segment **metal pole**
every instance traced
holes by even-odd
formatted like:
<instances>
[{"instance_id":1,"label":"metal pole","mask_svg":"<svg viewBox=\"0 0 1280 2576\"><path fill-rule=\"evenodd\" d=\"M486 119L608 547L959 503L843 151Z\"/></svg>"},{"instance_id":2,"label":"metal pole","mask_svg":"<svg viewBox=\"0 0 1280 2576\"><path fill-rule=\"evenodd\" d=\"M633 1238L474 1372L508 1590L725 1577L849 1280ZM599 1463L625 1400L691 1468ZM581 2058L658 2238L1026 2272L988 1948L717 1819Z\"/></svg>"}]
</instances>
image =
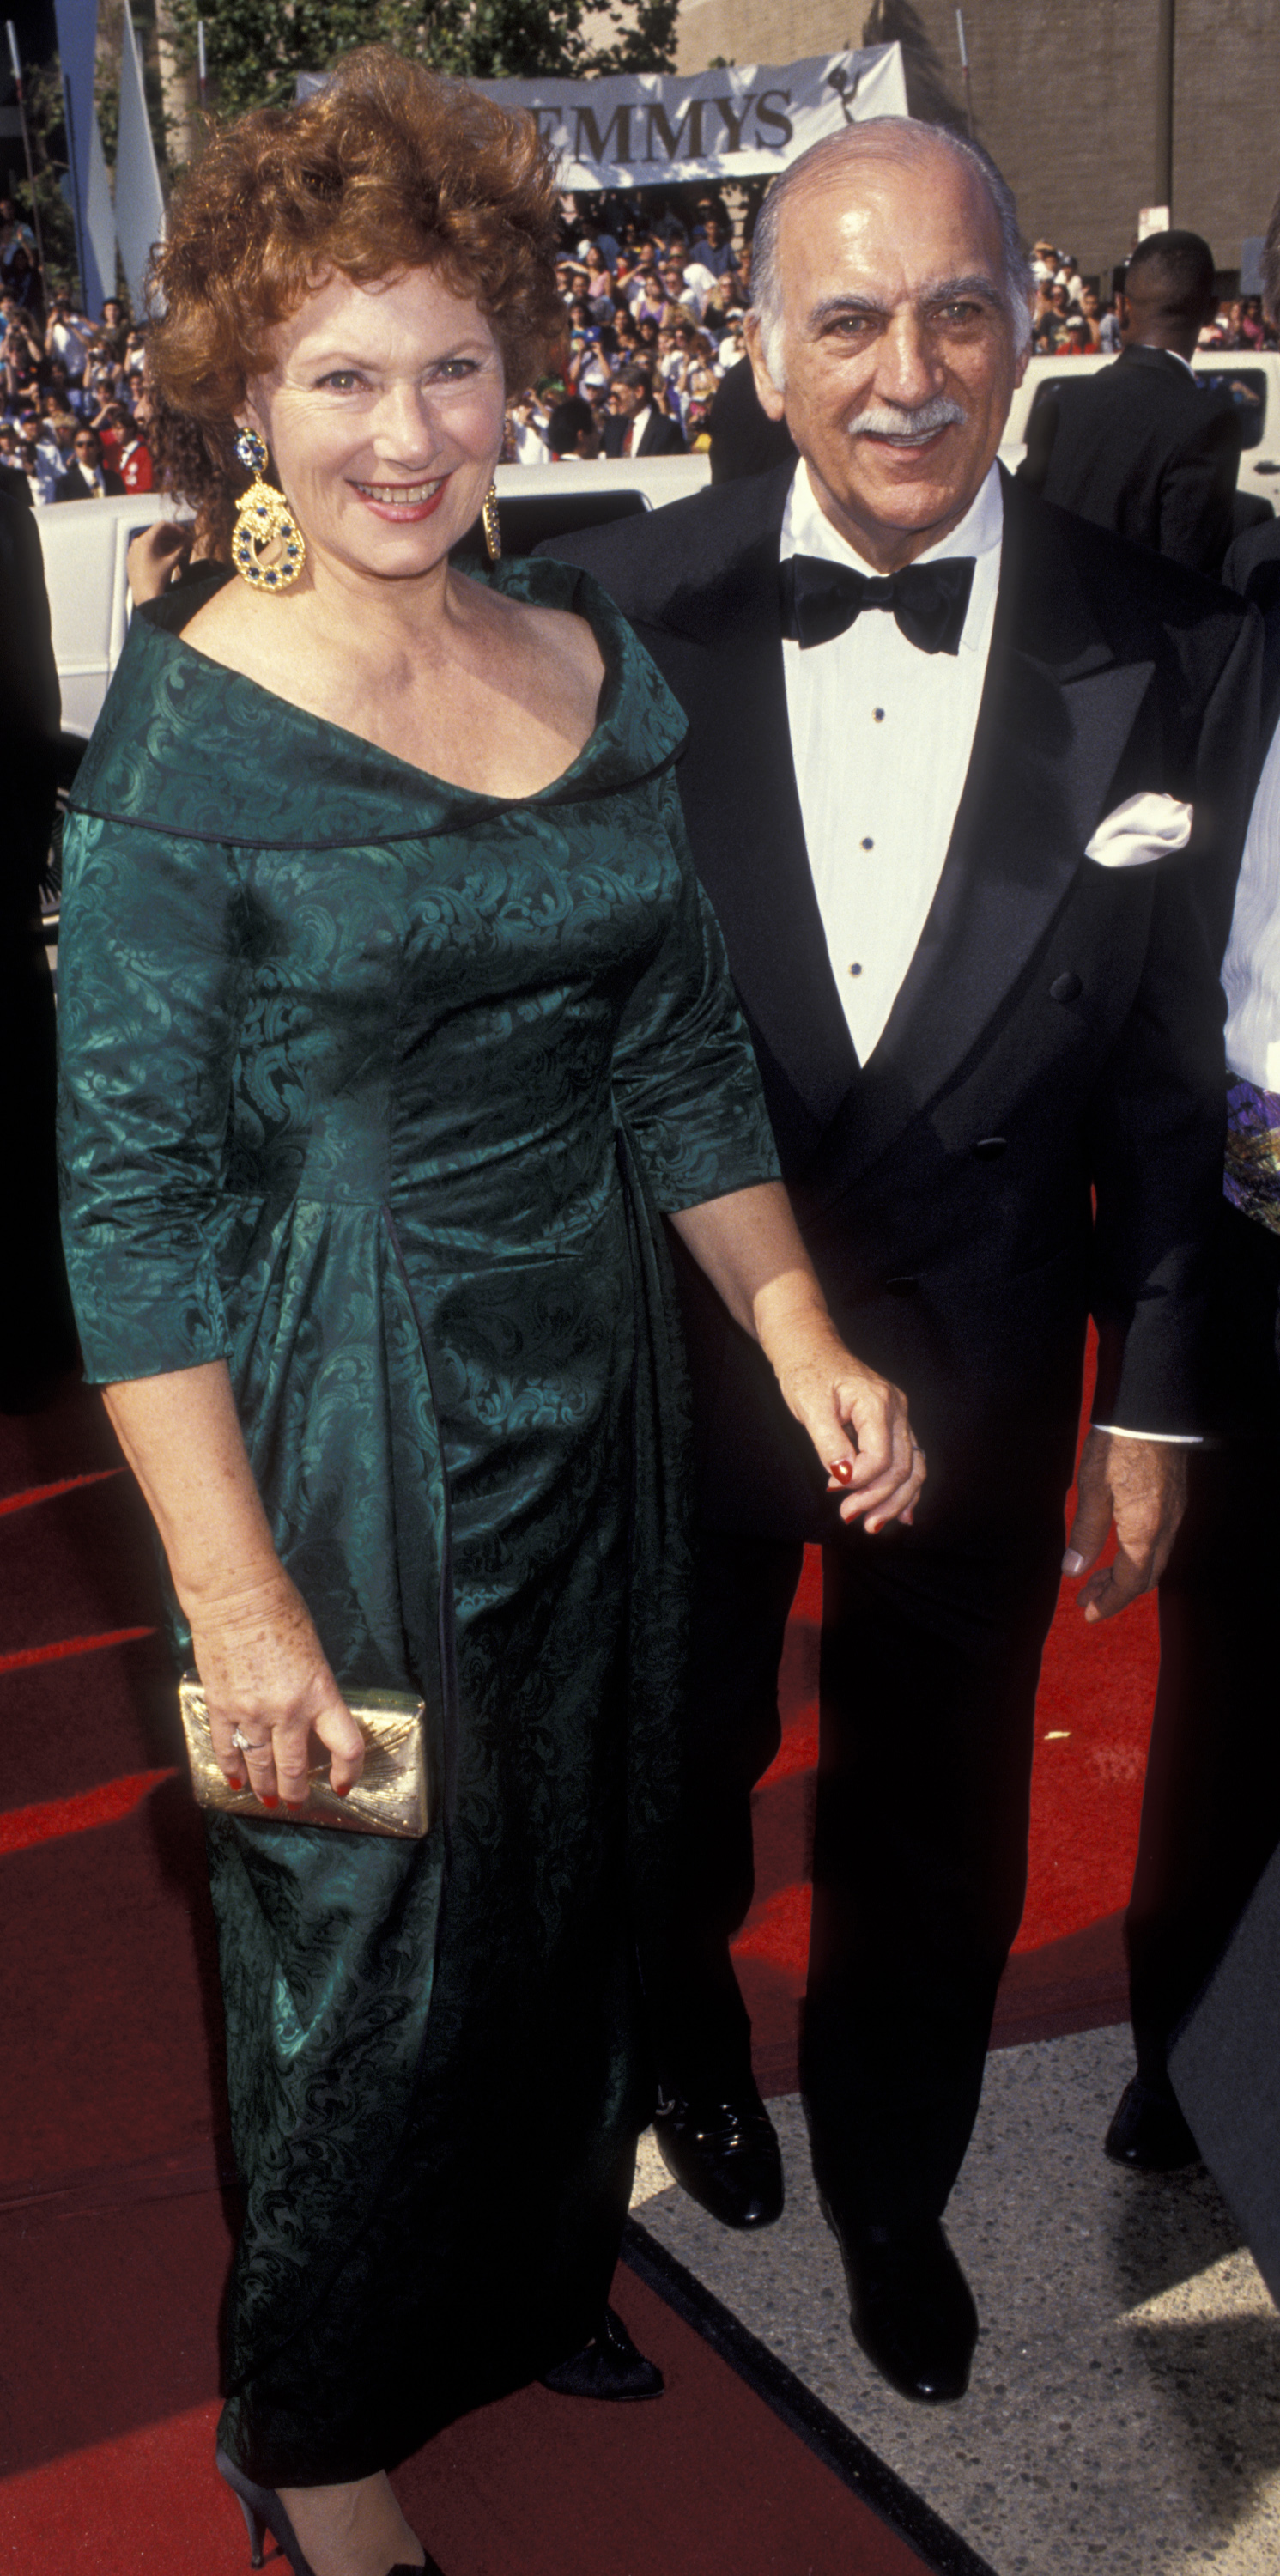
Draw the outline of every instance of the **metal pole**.
<instances>
[{"instance_id":1,"label":"metal pole","mask_svg":"<svg viewBox=\"0 0 1280 2576\"><path fill-rule=\"evenodd\" d=\"M1155 204L1168 207L1171 225L1173 220L1174 84L1176 51L1175 0L1158 0L1156 85Z\"/></svg>"},{"instance_id":2,"label":"metal pole","mask_svg":"<svg viewBox=\"0 0 1280 2576\"><path fill-rule=\"evenodd\" d=\"M37 257L41 272L42 288L45 284L43 243L28 126L25 111L21 62L14 22L6 21L6 32L22 132Z\"/></svg>"},{"instance_id":3,"label":"metal pole","mask_svg":"<svg viewBox=\"0 0 1280 2576\"><path fill-rule=\"evenodd\" d=\"M85 221L81 195L79 165L75 145L70 88L65 73L60 67L65 126L67 135L69 171L71 182L72 210L76 241L80 293L79 302L81 310L88 310L88 267L85 252Z\"/></svg>"},{"instance_id":4,"label":"metal pole","mask_svg":"<svg viewBox=\"0 0 1280 2576\"><path fill-rule=\"evenodd\" d=\"M964 88L967 127L969 138L973 140L974 128L971 78L963 12L958 6L955 12L960 58Z\"/></svg>"},{"instance_id":5,"label":"metal pole","mask_svg":"<svg viewBox=\"0 0 1280 2576\"><path fill-rule=\"evenodd\" d=\"M197 20L197 67L198 101L202 114L206 109L207 65L205 28L203 20Z\"/></svg>"}]
</instances>

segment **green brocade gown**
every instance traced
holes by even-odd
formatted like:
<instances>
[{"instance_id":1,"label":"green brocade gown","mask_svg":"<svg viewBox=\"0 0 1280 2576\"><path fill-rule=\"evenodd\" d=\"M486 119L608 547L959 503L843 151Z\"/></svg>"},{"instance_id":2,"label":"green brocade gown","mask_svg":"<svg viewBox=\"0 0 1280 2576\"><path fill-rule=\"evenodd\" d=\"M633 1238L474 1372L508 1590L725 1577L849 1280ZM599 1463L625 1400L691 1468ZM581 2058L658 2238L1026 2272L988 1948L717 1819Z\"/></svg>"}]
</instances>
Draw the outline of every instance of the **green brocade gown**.
<instances>
[{"instance_id":1,"label":"green brocade gown","mask_svg":"<svg viewBox=\"0 0 1280 2576\"><path fill-rule=\"evenodd\" d=\"M595 2331L615 2261L650 2084L634 1960L646 1913L660 1907L678 1790L677 1707L686 1562L684 1396L660 1216L777 1175L773 1144L717 929L691 872L673 775L684 719L626 624L588 577L552 563L509 561L488 576L508 595L587 614L607 662L596 730L573 766L540 794L503 802L444 784L209 661L176 632L193 593L138 616L80 775L67 836L59 966L66 1247L88 1374L105 1383L227 1359L252 1464L279 1547L342 1683L422 1690L435 1818L426 1841L404 1844L269 1820L210 1820L236 2143L248 2210L230 2287L225 2447L267 2485L351 2480L406 2455L448 2419L564 2359Z\"/></svg>"}]
</instances>

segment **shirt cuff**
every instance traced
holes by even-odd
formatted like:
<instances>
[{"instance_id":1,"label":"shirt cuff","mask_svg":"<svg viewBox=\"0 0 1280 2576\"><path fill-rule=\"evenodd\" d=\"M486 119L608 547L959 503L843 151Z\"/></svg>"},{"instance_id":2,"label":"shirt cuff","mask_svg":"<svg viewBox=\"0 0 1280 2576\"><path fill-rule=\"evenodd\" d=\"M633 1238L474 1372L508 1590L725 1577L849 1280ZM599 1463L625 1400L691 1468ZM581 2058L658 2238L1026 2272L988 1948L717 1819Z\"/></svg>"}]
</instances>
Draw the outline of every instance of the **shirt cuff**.
<instances>
[{"instance_id":1,"label":"shirt cuff","mask_svg":"<svg viewBox=\"0 0 1280 2576\"><path fill-rule=\"evenodd\" d=\"M1166 1445L1194 1446L1203 1444L1203 1435L1177 1434L1149 1432L1126 1426L1120 1426L1102 1423L1092 1423L1091 1428L1115 1437L1142 1439Z\"/></svg>"}]
</instances>

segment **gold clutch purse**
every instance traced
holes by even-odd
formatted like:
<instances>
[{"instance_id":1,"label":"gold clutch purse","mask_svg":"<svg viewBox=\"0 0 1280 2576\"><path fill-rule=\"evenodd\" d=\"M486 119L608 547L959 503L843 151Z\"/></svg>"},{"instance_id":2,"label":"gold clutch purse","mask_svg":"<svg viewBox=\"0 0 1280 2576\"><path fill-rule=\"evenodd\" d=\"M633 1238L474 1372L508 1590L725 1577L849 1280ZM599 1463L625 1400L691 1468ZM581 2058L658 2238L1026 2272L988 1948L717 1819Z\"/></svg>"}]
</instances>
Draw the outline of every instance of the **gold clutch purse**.
<instances>
[{"instance_id":1,"label":"gold clutch purse","mask_svg":"<svg viewBox=\"0 0 1280 2576\"><path fill-rule=\"evenodd\" d=\"M232 1790L214 1756L204 1691L196 1674L189 1671L179 1683L180 1708L196 1804L215 1812L352 1832L418 1840L427 1834L431 1820L425 1757L424 1703L410 1693L371 1689L346 1702L365 1740L364 1771L347 1798L338 1798L329 1786L326 1763L311 1769L309 1803L301 1810L267 1809L251 1789Z\"/></svg>"}]
</instances>

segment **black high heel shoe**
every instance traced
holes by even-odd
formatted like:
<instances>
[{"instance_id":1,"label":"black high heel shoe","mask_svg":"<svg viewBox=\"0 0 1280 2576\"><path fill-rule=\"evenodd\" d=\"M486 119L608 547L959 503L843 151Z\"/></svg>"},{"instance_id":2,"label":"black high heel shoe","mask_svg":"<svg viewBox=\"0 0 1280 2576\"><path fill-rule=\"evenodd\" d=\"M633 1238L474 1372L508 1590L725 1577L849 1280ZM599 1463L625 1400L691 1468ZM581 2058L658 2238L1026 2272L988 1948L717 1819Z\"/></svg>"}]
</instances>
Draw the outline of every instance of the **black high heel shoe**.
<instances>
[{"instance_id":1,"label":"black high heel shoe","mask_svg":"<svg viewBox=\"0 0 1280 2576\"><path fill-rule=\"evenodd\" d=\"M263 2543L268 2534L277 2542L295 2576L313 2576L313 2572L301 2548L287 2512L278 2494L249 2480L218 2447L215 2454L215 2466L240 2503L249 2536L252 2568L256 2571L264 2566ZM387 2576L444 2576L436 2561L427 2553L422 2570L400 2562L387 2571Z\"/></svg>"}]
</instances>

